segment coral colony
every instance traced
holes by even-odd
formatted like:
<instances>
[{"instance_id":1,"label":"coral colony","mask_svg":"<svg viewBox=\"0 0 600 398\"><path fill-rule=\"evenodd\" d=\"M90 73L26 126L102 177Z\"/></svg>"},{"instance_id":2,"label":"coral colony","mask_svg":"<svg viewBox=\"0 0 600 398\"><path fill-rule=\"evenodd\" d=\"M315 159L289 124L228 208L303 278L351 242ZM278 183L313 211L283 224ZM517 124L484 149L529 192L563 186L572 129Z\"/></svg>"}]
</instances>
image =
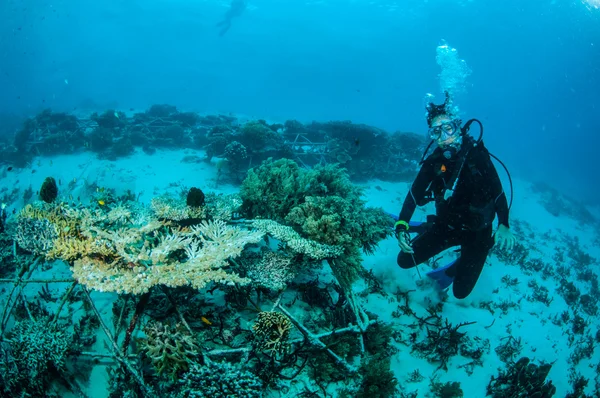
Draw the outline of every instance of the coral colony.
<instances>
[{"instance_id":1,"label":"coral colony","mask_svg":"<svg viewBox=\"0 0 600 398\"><path fill-rule=\"evenodd\" d=\"M0 148L1 157L12 171L34 169L38 158L93 151L102 160L113 161L138 153L147 157L162 149L193 148L198 155L185 154L183 164L212 164L214 183L156 195L145 204L138 193L103 187L102 181L65 181L49 175L38 188L3 187L1 199L16 211L0 220L0 276L3 285L0 325L0 397L108 396L113 397L476 397L553 397L559 386L571 397L588 397L599 385L597 303L600 298L595 260L574 237L546 237L555 247L554 259L539 254L533 232L525 222L514 222L523 239L512 253L494 252L493 259L505 271L486 296L453 322L446 312L448 296L439 291L437 300L419 293L433 287L420 279L412 290L402 289L384 273L364 269L365 256L378 254L383 241L392 236L393 218L381 208L368 205L365 190L354 183L374 180L405 183L413 178L426 141L412 133L388 133L373 127L347 122L270 124L263 120L242 122L231 116L204 116L157 104L145 112L129 115L112 109L86 118L46 111L27 121L11 143ZM559 331L555 340L564 342L569 376L553 372L559 356L535 355L536 337L517 334L519 312L534 305L549 310L535 319L545 328ZM531 188L547 212L579 220L592 219L583 207L540 185ZM474 393L468 378L484 374L486 380ZM223 184L239 185L236 193L218 192ZM73 188L82 183L86 199L74 197ZM470 314L489 323L465 319Z\"/></svg>"}]
</instances>

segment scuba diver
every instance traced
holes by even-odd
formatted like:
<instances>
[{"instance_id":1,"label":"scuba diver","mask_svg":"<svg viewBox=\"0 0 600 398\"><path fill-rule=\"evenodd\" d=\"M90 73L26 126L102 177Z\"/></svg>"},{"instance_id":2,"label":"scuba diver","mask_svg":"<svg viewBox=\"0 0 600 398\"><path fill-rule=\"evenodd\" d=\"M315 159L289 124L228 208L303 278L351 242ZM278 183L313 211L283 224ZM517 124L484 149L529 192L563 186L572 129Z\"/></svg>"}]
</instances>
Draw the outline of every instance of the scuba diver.
<instances>
[{"instance_id":1,"label":"scuba diver","mask_svg":"<svg viewBox=\"0 0 600 398\"><path fill-rule=\"evenodd\" d=\"M245 0L232 0L229 8L224 17L223 21L219 22L216 26L221 28L219 35L220 37L224 36L226 32L230 29L231 25L231 20L235 17L239 16L244 12L246 8L246 4Z\"/></svg>"},{"instance_id":2,"label":"scuba diver","mask_svg":"<svg viewBox=\"0 0 600 398\"><path fill-rule=\"evenodd\" d=\"M455 246L460 246L460 256L449 264L428 273L429 278L435 279L442 290L453 284L453 295L459 299L464 299L471 293L481 273L490 249L496 244L501 248L512 249L517 240L509 228L509 205L498 174L491 160L491 155L482 143L483 125L476 119L471 119L462 128L460 119L454 114L449 95L446 91L446 100L441 106L430 103L426 106L429 136L432 140L421 159L421 168L407 195L395 226L395 232L401 250L397 258L398 265L404 269L415 267L443 251ZM410 222L417 205L422 206L435 200L436 214L428 216L425 223ZM467 134L473 122L478 122L481 136L476 140ZM492 224L497 214L499 227L494 233ZM426 158L427 153L434 141L438 147ZM411 240L410 232L418 232L417 236Z\"/></svg>"}]
</instances>

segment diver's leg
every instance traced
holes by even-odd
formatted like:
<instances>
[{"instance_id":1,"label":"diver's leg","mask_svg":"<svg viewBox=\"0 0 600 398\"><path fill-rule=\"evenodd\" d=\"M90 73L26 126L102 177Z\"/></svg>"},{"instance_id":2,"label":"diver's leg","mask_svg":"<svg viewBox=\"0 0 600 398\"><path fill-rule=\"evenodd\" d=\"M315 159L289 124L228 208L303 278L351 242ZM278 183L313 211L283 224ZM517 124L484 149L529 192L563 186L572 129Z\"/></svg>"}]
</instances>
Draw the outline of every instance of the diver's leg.
<instances>
[{"instance_id":1,"label":"diver's leg","mask_svg":"<svg viewBox=\"0 0 600 398\"><path fill-rule=\"evenodd\" d=\"M453 286L453 293L456 298L463 299L467 297L473 289L481 273L490 250L494 243L491 227L477 232L466 232L463 236L463 241L461 247L461 254L455 265L454 270L455 276Z\"/></svg>"},{"instance_id":2,"label":"diver's leg","mask_svg":"<svg viewBox=\"0 0 600 398\"><path fill-rule=\"evenodd\" d=\"M220 29L219 35L220 37L224 36L226 32L230 29L231 25L231 21L230 20L226 20L222 26L221 31Z\"/></svg>"},{"instance_id":3,"label":"diver's leg","mask_svg":"<svg viewBox=\"0 0 600 398\"><path fill-rule=\"evenodd\" d=\"M413 254L401 252L398 254L397 263L401 268L406 269L414 267L420 264L447 249L458 244L458 240L455 232L451 231L447 227L434 224L431 228L420 234L412 241Z\"/></svg>"}]
</instances>

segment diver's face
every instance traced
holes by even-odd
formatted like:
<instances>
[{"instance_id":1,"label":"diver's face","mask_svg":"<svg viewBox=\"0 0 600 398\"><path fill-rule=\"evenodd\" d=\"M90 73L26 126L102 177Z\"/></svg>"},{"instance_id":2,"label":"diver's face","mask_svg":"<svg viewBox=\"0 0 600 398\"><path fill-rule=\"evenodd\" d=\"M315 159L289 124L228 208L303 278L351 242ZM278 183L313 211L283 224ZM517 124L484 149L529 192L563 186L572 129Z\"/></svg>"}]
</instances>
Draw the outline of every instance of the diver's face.
<instances>
[{"instance_id":1,"label":"diver's face","mask_svg":"<svg viewBox=\"0 0 600 398\"><path fill-rule=\"evenodd\" d=\"M436 141L438 145L443 148L453 145L459 145L460 133L459 135L460 128L456 120L452 119L447 115L439 115L433 119L429 131L430 138Z\"/></svg>"}]
</instances>

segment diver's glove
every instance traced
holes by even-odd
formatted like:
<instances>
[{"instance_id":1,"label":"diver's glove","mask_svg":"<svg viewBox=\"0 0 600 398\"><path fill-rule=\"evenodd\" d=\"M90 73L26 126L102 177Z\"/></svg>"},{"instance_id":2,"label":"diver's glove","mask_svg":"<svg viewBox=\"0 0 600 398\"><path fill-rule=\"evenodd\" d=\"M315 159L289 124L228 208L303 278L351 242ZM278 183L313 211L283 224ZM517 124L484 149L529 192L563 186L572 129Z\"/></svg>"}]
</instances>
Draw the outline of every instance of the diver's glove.
<instances>
[{"instance_id":1,"label":"diver's glove","mask_svg":"<svg viewBox=\"0 0 600 398\"><path fill-rule=\"evenodd\" d=\"M505 249L509 251L513 249L516 243L517 239L507 226L503 225L504 224L499 224L498 228L494 235L494 239L496 246L497 244L500 250Z\"/></svg>"},{"instance_id":2,"label":"diver's glove","mask_svg":"<svg viewBox=\"0 0 600 398\"><path fill-rule=\"evenodd\" d=\"M395 225L395 233L398 240L398 244L402 252L407 253L414 253L414 252L411 246L410 236L408 232L408 228L409 228L408 224L404 221L398 221Z\"/></svg>"}]
</instances>

